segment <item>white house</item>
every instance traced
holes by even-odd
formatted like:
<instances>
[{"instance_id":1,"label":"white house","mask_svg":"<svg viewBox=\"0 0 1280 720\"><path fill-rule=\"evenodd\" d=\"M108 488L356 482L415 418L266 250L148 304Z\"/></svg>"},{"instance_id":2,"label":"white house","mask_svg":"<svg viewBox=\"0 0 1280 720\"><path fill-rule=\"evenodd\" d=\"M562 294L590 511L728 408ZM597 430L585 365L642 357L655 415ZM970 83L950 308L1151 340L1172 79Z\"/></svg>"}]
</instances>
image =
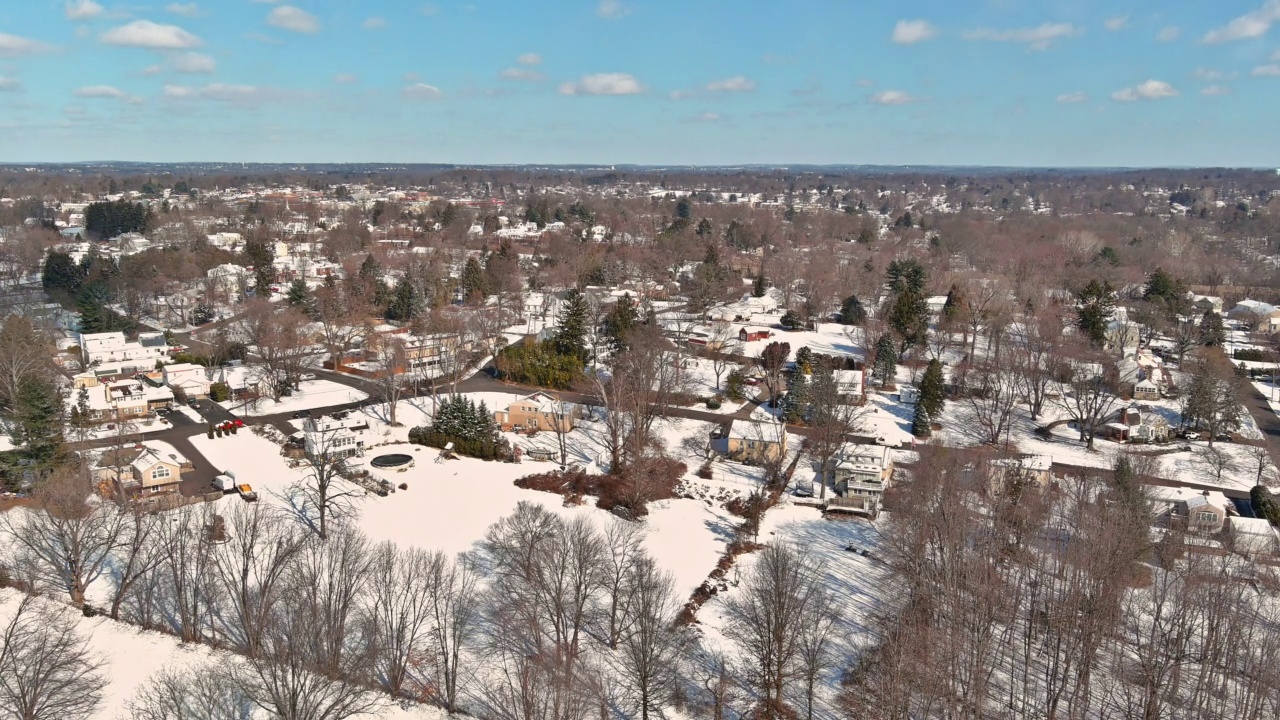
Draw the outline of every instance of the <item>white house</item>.
<instances>
[{"instance_id":1,"label":"white house","mask_svg":"<svg viewBox=\"0 0 1280 720\"><path fill-rule=\"evenodd\" d=\"M187 363L166 365L162 370L164 383L174 390L180 390L189 397L202 397L208 394L211 383L203 366Z\"/></svg>"},{"instance_id":2,"label":"white house","mask_svg":"<svg viewBox=\"0 0 1280 720\"><path fill-rule=\"evenodd\" d=\"M879 512L883 495L891 483L894 465L892 450L886 446L845 444L827 480L840 498L832 498L828 509L859 514L875 515Z\"/></svg>"},{"instance_id":3,"label":"white house","mask_svg":"<svg viewBox=\"0 0 1280 720\"><path fill-rule=\"evenodd\" d=\"M169 346L163 334L158 332L140 333L136 341L128 341L123 332L80 334L80 346L85 366L121 363L133 363L135 368L148 369L153 368L156 360L167 360Z\"/></svg>"},{"instance_id":4,"label":"white house","mask_svg":"<svg viewBox=\"0 0 1280 720\"><path fill-rule=\"evenodd\" d=\"M307 455L313 458L322 458L335 459L363 455L364 449L364 440L357 436L354 426L361 421L357 419L338 419L331 417L309 418L304 425L305 447Z\"/></svg>"},{"instance_id":5,"label":"white house","mask_svg":"<svg viewBox=\"0 0 1280 720\"><path fill-rule=\"evenodd\" d=\"M837 391L841 398L852 404L859 405L865 401L865 376L862 370L834 370L833 375L837 385Z\"/></svg>"}]
</instances>

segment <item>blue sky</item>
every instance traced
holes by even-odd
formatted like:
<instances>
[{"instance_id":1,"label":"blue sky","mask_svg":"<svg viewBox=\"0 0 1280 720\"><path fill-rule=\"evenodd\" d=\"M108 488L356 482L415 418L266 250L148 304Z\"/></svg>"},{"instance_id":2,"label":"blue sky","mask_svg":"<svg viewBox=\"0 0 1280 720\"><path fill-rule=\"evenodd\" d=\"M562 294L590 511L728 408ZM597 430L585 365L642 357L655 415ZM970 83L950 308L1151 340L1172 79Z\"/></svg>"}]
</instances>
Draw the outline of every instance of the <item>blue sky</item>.
<instances>
[{"instance_id":1,"label":"blue sky","mask_svg":"<svg viewBox=\"0 0 1280 720\"><path fill-rule=\"evenodd\" d=\"M1280 0L1045 0L919 0L910 3L851 0L532 0L511 1L201 0L139 4L106 0L5 0L0 3L0 161L140 160L171 161L730 164L766 163L968 164L1041 166L1198 165L1263 167L1280 163Z\"/></svg>"}]
</instances>

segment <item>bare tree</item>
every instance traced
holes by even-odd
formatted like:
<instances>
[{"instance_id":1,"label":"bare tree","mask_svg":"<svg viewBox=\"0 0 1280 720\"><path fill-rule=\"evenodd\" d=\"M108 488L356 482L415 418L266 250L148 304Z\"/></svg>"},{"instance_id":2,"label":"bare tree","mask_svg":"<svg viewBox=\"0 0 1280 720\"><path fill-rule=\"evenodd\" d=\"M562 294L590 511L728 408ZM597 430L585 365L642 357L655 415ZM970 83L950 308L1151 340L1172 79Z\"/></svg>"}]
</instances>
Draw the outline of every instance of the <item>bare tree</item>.
<instances>
[{"instance_id":1,"label":"bare tree","mask_svg":"<svg viewBox=\"0 0 1280 720\"><path fill-rule=\"evenodd\" d=\"M30 595L20 600L13 616L0 635L0 712L16 720L81 720L92 716L100 702L106 682L102 674L103 662L89 651L87 643L65 612L41 605L42 601Z\"/></svg>"},{"instance_id":2,"label":"bare tree","mask_svg":"<svg viewBox=\"0 0 1280 720\"><path fill-rule=\"evenodd\" d=\"M272 303L264 299L255 299L245 303L245 310L239 322L241 334L253 348L262 365L261 379L271 391L272 397L278 402L287 387L296 386L308 359L314 352L304 330L309 323L309 318L296 308L286 308L280 313Z\"/></svg>"},{"instance_id":3,"label":"bare tree","mask_svg":"<svg viewBox=\"0 0 1280 720\"><path fill-rule=\"evenodd\" d=\"M109 614L112 619L118 620L123 602L133 590L134 585L154 571L161 561L161 556L155 547L156 529L161 520L159 515L143 511L139 508L122 510L124 516L115 559L115 568L112 574L114 589Z\"/></svg>"},{"instance_id":4,"label":"bare tree","mask_svg":"<svg viewBox=\"0 0 1280 720\"><path fill-rule=\"evenodd\" d=\"M642 535L639 526L634 523L614 518L607 524L603 532L606 550L603 554L601 566L601 605L596 614L600 616L598 632L610 649L616 649L630 617L633 589L631 581L632 568L643 554L641 543Z\"/></svg>"},{"instance_id":5,"label":"bare tree","mask_svg":"<svg viewBox=\"0 0 1280 720\"><path fill-rule=\"evenodd\" d=\"M234 684L223 682L225 673L218 668L209 666L193 669L162 668L159 672L151 676L126 704L128 720L251 720L253 707Z\"/></svg>"},{"instance_id":6,"label":"bare tree","mask_svg":"<svg viewBox=\"0 0 1280 720\"><path fill-rule=\"evenodd\" d=\"M964 403L970 412L982 442L995 446L1008 441L1020 396L1017 376L997 362L984 362L964 372L965 390Z\"/></svg>"},{"instance_id":7,"label":"bare tree","mask_svg":"<svg viewBox=\"0 0 1280 720\"><path fill-rule=\"evenodd\" d=\"M430 600L430 614L433 624L432 636L439 679L437 683L441 702L449 713L457 712L460 695L464 653L474 642L473 638L481 615L477 574L471 560L464 556L454 559L446 558L437 552L432 558L428 593Z\"/></svg>"},{"instance_id":8,"label":"bare tree","mask_svg":"<svg viewBox=\"0 0 1280 720\"><path fill-rule=\"evenodd\" d=\"M213 568L221 585L222 593L231 606L233 628L237 632L236 643L250 653L257 652L261 645L265 622L269 621L282 592L283 581L289 565L301 548L303 539L293 524L281 522L281 515L260 503L239 503L226 516L226 540L213 547Z\"/></svg>"},{"instance_id":9,"label":"bare tree","mask_svg":"<svg viewBox=\"0 0 1280 720\"><path fill-rule=\"evenodd\" d=\"M823 671L828 668L833 656L833 643L836 625L839 615L829 592L822 586L815 593L805 621L800 629L798 654L799 670L799 680L803 683L805 702L805 716L807 720L813 720L817 687Z\"/></svg>"},{"instance_id":10,"label":"bare tree","mask_svg":"<svg viewBox=\"0 0 1280 720\"><path fill-rule=\"evenodd\" d=\"M37 495L46 509L34 509L24 513L0 513L0 525L20 550L28 554L33 561L39 581L68 594L72 602L78 605L83 604L88 587L103 574L119 544L127 515L116 506L93 496L88 503L84 499L85 489L79 467L61 468L44 483Z\"/></svg>"},{"instance_id":11,"label":"bare tree","mask_svg":"<svg viewBox=\"0 0 1280 720\"><path fill-rule=\"evenodd\" d=\"M377 661L381 685L395 698L405 694L410 667L416 657L424 653L429 643L431 598L429 594L433 573L438 574L436 566L445 561L442 552L429 553L416 547L401 551L393 543L385 542L375 548L371 562L372 618L377 634Z\"/></svg>"},{"instance_id":12,"label":"bare tree","mask_svg":"<svg viewBox=\"0 0 1280 720\"><path fill-rule=\"evenodd\" d=\"M715 391L719 393L721 385L721 379L725 372L736 364L732 356L741 348L732 324L722 321L713 322L703 350L711 365L715 380Z\"/></svg>"},{"instance_id":13,"label":"bare tree","mask_svg":"<svg viewBox=\"0 0 1280 720\"><path fill-rule=\"evenodd\" d=\"M739 646L749 664L747 671L759 693L762 712L770 715L784 712L786 690L802 670L802 633L804 624L812 621L811 613L820 604L823 591L821 570L802 550L784 543L776 543L764 548L742 582L740 593L730 598L725 607L736 621L725 627L725 634Z\"/></svg>"},{"instance_id":14,"label":"bare tree","mask_svg":"<svg viewBox=\"0 0 1280 720\"><path fill-rule=\"evenodd\" d=\"M308 476L291 487L291 504L298 518L321 538L327 538L335 521L341 521L353 511L353 504L357 498L363 496L363 491L342 476L346 458L345 450L336 447L337 433L316 430L312 434L312 445L306 453L305 461L308 467Z\"/></svg>"},{"instance_id":15,"label":"bare tree","mask_svg":"<svg viewBox=\"0 0 1280 720\"><path fill-rule=\"evenodd\" d=\"M770 407L777 407L777 402L782 393L784 385L784 372L790 351L790 343L772 342L762 350L759 360L759 365L765 375L765 384L769 394L769 401Z\"/></svg>"},{"instance_id":16,"label":"bare tree","mask_svg":"<svg viewBox=\"0 0 1280 720\"><path fill-rule=\"evenodd\" d=\"M205 508L186 506L170 514L165 522L158 524L157 543L163 560L159 570L164 576L162 588L165 615L170 618L183 642L199 642L204 640L214 612L216 579L213 562L211 527L212 513Z\"/></svg>"},{"instance_id":17,"label":"bare tree","mask_svg":"<svg viewBox=\"0 0 1280 720\"><path fill-rule=\"evenodd\" d=\"M1069 377L1068 390L1059 401L1064 410L1078 426L1081 440L1091 449L1097 432L1109 419L1120 400L1120 380L1118 368L1111 359L1099 353L1086 352L1070 360L1066 373Z\"/></svg>"},{"instance_id":18,"label":"bare tree","mask_svg":"<svg viewBox=\"0 0 1280 720\"><path fill-rule=\"evenodd\" d=\"M666 415L681 388L678 382L676 369L669 360L664 348L665 342L656 326L641 325L629 335L628 348L613 355L611 374L594 373L592 383L605 408L606 434L603 441L610 456L610 474L620 474L628 464L644 458L648 452L653 438L652 427L657 419Z\"/></svg>"},{"instance_id":19,"label":"bare tree","mask_svg":"<svg viewBox=\"0 0 1280 720\"><path fill-rule=\"evenodd\" d=\"M649 720L651 713L661 715L664 707L669 705L678 673L677 659L681 656L683 637L681 631L674 623L679 606L676 598L673 579L670 573L660 570L650 558L640 557L631 566L628 576L631 603L630 612L631 617L621 636L622 663L632 705L638 709L641 720Z\"/></svg>"},{"instance_id":20,"label":"bare tree","mask_svg":"<svg viewBox=\"0 0 1280 720\"><path fill-rule=\"evenodd\" d=\"M409 363L404 339L388 334L372 335L367 346L374 356L374 361L377 366L374 381L379 389L381 398L386 408L387 420L392 427L398 425L396 412L398 403L403 394L405 386L405 372Z\"/></svg>"}]
</instances>

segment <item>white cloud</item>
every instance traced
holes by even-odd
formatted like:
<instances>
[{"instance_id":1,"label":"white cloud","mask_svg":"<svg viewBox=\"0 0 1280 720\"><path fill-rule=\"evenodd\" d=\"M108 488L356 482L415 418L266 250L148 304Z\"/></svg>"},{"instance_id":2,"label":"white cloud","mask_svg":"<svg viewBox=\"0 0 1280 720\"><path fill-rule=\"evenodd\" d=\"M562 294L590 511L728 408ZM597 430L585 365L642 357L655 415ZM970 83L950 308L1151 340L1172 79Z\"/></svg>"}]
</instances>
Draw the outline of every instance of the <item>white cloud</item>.
<instances>
[{"instance_id":1,"label":"white cloud","mask_svg":"<svg viewBox=\"0 0 1280 720\"><path fill-rule=\"evenodd\" d=\"M578 82L566 82L561 84L558 89L561 95L627 95L643 93L645 88L632 75L624 73L600 73L583 76Z\"/></svg>"},{"instance_id":2,"label":"white cloud","mask_svg":"<svg viewBox=\"0 0 1280 720\"><path fill-rule=\"evenodd\" d=\"M678 101L686 99L695 95L694 92L687 90L676 90L669 93L668 98L674 101Z\"/></svg>"},{"instance_id":3,"label":"white cloud","mask_svg":"<svg viewBox=\"0 0 1280 720\"><path fill-rule=\"evenodd\" d=\"M75 0L77 1L67 3L65 7L65 15L68 20L77 21L82 21L95 19L102 16L105 12L104 7L93 0Z\"/></svg>"},{"instance_id":4,"label":"white cloud","mask_svg":"<svg viewBox=\"0 0 1280 720\"><path fill-rule=\"evenodd\" d=\"M75 96L83 98L121 99L126 97L125 93L117 88L107 85L91 85L77 88L74 92Z\"/></svg>"},{"instance_id":5,"label":"white cloud","mask_svg":"<svg viewBox=\"0 0 1280 720\"><path fill-rule=\"evenodd\" d=\"M206 74L215 72L217 65L215 59L207 55L193 52L188 52L175 57L169 62L174 72L188 74Z\"/></svg>"},{"instance_id":6,"label":"white cloud","mask_svg":"<svg viewBox=\"0 0 1280 720\"><path fill-rule=\"evenodd\" d=\"M522 65L531 66L541 65L542 59L540 55L536 53L526 53L517 57L517 63Z\"/></svg>"},{"instance_id":7,"label":"white cloud","mask_svg":"<svg viewBox=\"0 0 1280 720\"><path fill-rule=\"evenodd\" d=\"M381 29L387 25L385 18L374 16L374 17L370 17L363 21L361 25L364 29L370 30Z\"/></svg>"},{"instance_id":8,"label":"white cloud","mask_svg":"<svg viewBox=\"0 0 1280 720\"><path fill-rule=\"evenodd\" d=\"M906 92L897 90L885 90L871 95L868 99L870 103L878 105L896 106L909 104L917 100Z\"/></svg>"},{"instance_id":9,"label":"white cloud","mask_svg":"<svg viewBox=\"0 0 1280 720\"><path fill-rule=\"evenodd\" d=\"M1271 55L1270 60L1273 61L1280 61L1280 50L1277 50Z\"/></svg>"},{"instance_id":10,"label":"white cloud","mask_svg":"<svg viewBox=\"0 0 1280 720\"><path fill-rule=\"evenodd\" d=\"M425 100L433 100L438 99L443 96L443 92L437 87L424 83L419 82L405 87L402 93L407 97L414 99Z\"/></svg>"},{"instance_id":11,"label":"white cloud","mask_svg":"<svg viewBox=\"0 0 1280 720\"><path fill-rule=\"evenodd\" d=\"M693 117L692 119L697 122L709 123L710 122L716 122L722 119L722 116L717 113L711 112L706 112Z\"/></svg>"},{"instance_id":12,"label":"white cloud","mask_svg":"<svg viewBox=\"0 0 1280 720\"><path fill-rule=\"evenodd\" d=\"M1251 72L1251 76L1256 77L1280 77L1280 65L1274 64L1256 66Z\"/></svg>"},{"instance_id":13,"label":"white cloud","mask_svg":"<svg viewBox=\"0 0 1280 720\"><path fill-rule=\"evenodd\" d=\"M301 9L290 5L283 5L275 8L267 15L267 24L289 31L301 33L317 33L321 28L320 21L316 16Z\"/></svg>"},{"instance_id":14,"label":"white cloud","mask_svg":"<svg viewBox=\"0 0 1280 720\"><path fill-rule=\"evenodd\" d=\"M138 20L128 24L112 29L103 34L100 39L103 43L111 45L166 50L187 49L199 46L203 43L200 38L177 26L160 24L145 20Z\"/></svg>"},{"instance_id":15,"label":"white cloud","mask_svg":"<svg viewBox=\"0 0 1280 720\"><path fill-rule=\"evenodd\" d=\"M1026 44L1033 50L1045 50L1056 40L1082 34L1083 30L1069 23L1046 23L1036 27L999 30L988 28L982 28L965 33L963 37L967 40L976 41L1007 42Z\"/></svg>"},{"instance_id":16,"label":"white cloud","mask_svg":"<svg viewBox=\"0 0 1280 720\"><path fill-rule=\"evenodd\" d=\"M142 72L142 76L152 76L160 74L164 71L164 66L157 64L146 66Z\"/></svg>"},{"instance_id":17,"label":"white cloud","mask_svg":"<svg viewBox=\"0 0 1280 720\"><path fill-rule=\"evenodd\" d=\"M1280 0L1268 0L1261 7L1244 15L1234 19L1224 26L1210 31L1200 41L1207 44L1214 44L1259 37L1267 33L1273 23L1280 21Z\"/></svg>"},{"instance_id":18,"label":"white cloud","mask_svg":"<svg viewBox=\"0 0 1280 720\"><path fill-rule=\"evenodd\" d=\"M1160 29L1156 36L1156 40L1160 42L1171 42L1176 40L1181 36L1181 32L1179 28L1175 26L1167 26Z\"/></svg>"},{"instance_id":19,"label":"white cloud","mask_svg":"<svg viewBox=\"0 0 1280 720\"><path fill-rule=\"evenodd\" d=\"M359 79L358 76L352 73L340 73L335 75L334 75L332 79L335 84L344 85L357 83Z\"/></svg>"},{"instance_id":20,"label":"white cloud","mask_svg":"<svg viewBox=\"0 0 1280 720\"><path fill-rule=\"evenodd\" d=\"M1118 102L1134 102L1140 100L1153 100L1178 96L1180 92L1165 82L1152 79L1133 87L1121 89L1111 94L1111 98Z\"/></svg>"},{"instance_id":21,"label":"white cloud","mask_svg":"<svg viewBox=\"0 0 1280 720\"><path fill-rule=\"evenodd\" d=\"M196 17L199 13L199 9L197 4L193 2L184 4L175 2L166 6L167 11L174 14L185 17Z\"/></svg>"},{"instance_id":22,"label":"white cloud","mask_svg":"<svg viewBox=\"0 0 1280 720\"><path fill-rule=\"evenodd\" d=\"M1116 16L1108 18L1103 23L1106 30L1114 32L1122 29L1128 24L1129 18L1128 14L1121 16Z\"/></svg>"},{"instance_id":23,"label":"white cloud","mask_svg":"<svg viewBox=\"0 0 1280 720\"><path fill-rule=\"evenodd\" d=\"M599 0L597 5L596 14L600 17L612 20L621 18L630 13L630 9L618 0Z\"/></svg>"},{"instance_id":24,"label":"white cloud","mask_svg":"<svg viewBox=\"0 0 1280 720\"><path fill-rule=\"evenodd\" d=\"M546 79L543 74L526 67L512 67L503 70L500 75L504 79L516 80L530 82L541 82Z\"/></svg>"},{"instance_id":25,"label":"white cloud","mask_svg":"<svg viewBox=\"0 0 1280 720\"><path fill-rule=\"evenodd\" d=\"M433 16L439 13L439 7L433 4L428 3L423 5L420 9L420 14L427 16Z\"/></svg>"},{"instance_id":26,"label":"white cloud","mask_svg":"<svg viewBox=\"0 0 1280 720\"><path fill-rule=\"evenodd\" d=\"M891 38L893 43L908 45L929 40L937 36L938 29L926 20L899 20L895 26Z\"/></svg>"},{"instance_id":27,"label":"white cloud","mask_svg":"<svg viewBox=\"0 0 1280 720\"><path fill-rule=\"evenodd\" d=\"M706 85L705 89L710 92L748 92L756 90L757 82L742 75L711 82Z\"/></svg>"},{"instance_id":28,"label":"white cloud","mask_svg":"<svg viewBox=\"0 0 1280 720\"><path fill-rule=\"evenodd\" d=\"M4 75L0 75L0 92L16 92L22 89L21 81L16 78Z\"/></svg>"},{"instance_id":29,"label":"white cloud","mask_svg":"<svg viewBox=\"0 0 1280 720\"><path fill-rule=\"evenodd\" d=\"M1231 92L1229 87L1218 85L1210 85L1201 89L1201 93L1206 96L1214 97L1227 95Z\"/></svg>"},{"instance_id":30,"label":"white cloud","mask_svg":"<svg viewBox=\"0 0 1280 720\"><path fill-rule=\"evenodd\" d=\"M258 86L234 84L212 83L200 87L166 84L163 90L164 97L177 100L188 100L201 99L240 104L250 104L270 99L274 97L283 97L282 93L271 93Z\"/></svg>"},{"instance_id":31,"label":"white cloud","mask_svg":"<svg viewBox=\"0 0 1280 720\"><path fill-rule=\"evenodd\" d=\"M41 42L22 37L0 32L0 58L13 58L53 51L56 47Z\"/></svg>"},{"instance_id":32,"label":"white cloud","mask_svg":"<svg viewBox=\"0 0 1280 720\"><path fill-rule=\"evenodd\" d=\"M1087 94L1081 91L1058 95L1056 99L1057 103L1082 103L1088 100Z\"/></svg>"},{"instance_id":33,"label":"white cloud","mask_svg":"<svg viewBox=\"0 0 1280 720\"><path fill-rule=\"evenodd\" d=\"M1209 68L1199 67L1192 73L1192 77L1197 80L1201 80L1210 81L1220 79L1224 76L1222 72Z\"/></svg>"}]
</instances>

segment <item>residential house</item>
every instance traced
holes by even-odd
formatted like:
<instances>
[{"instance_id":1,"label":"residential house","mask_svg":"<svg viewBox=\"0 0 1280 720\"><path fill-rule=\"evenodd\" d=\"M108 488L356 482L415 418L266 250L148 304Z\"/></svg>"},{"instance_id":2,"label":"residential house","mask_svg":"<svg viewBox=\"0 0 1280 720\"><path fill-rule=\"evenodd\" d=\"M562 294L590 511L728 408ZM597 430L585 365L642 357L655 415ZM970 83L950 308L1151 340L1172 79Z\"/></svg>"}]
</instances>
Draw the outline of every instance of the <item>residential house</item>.
<instances>
[{"instance_id":1,"label":"residential house","mask_svg":"<svg viewBox=\"0 0 1280 720\"><path fill-rule=\"evenodd\" d=\"M230 263L226 263L214 267L207 271L206 276L213 281L214 287L220 292L234 298L238 298L242 289L248 286L250 274L245 267Z\"/></svg>"},{"instance_id":2,"label":"residential house","mask_svg":"<svg viewBox=\"0 0 1280 720\"><path fill-rule=\"evenodd\" d=\"M1133 406L1119 410L1114 420L1105 424L1099 433L1102 437L1118 442L1159 443L1168 441L1172 433L1172 429L1164 418L1153 412L1144 412L1137 407Z\"/></svg>"},{"instance_id":3,"label":"residential house","mask_svg":"<svg viewBox=\"0 0 1280 720\"><path fill-rule=\"evenodd\" d=\"M191 462L176 453L166 453L145 445L134 445L129 447L107 450L98 456L90 469L95 483L109 483L124 497L135 498L161 494L178 492L182 472L193 468Z\"/></svg>"},{"instance_id":4,"label":"residential house","mask_svg":"<svg viewBox=\"0 0 1280 720\"><path fill-rule=\"evenodd\" d=\"M368 426L361 418L338 418L327 416L318 418L308 418L304 424L305 451L310 458L335 460L364 454L364 440L357 435L357 428Z\"/></svg>"},{"instance_id":5,"label":"residential house","mask_svg":"<svg viewBox=\"0 0 1280 720\"><path fill-rule=\"evenodd\" d=\"M772 335L772 331L762 328L744 328L740 329L738 337L740 342L750 342L769 339Z\"/></svg>"},{"instance_id":6,"label":"residential house","mask_svg":"<svg viewBox=\"0 0 1280 720\"><path fill-rule=\"evenodd\" d=\"M211 383L203 366L187 363L166 365L162 371L164 384L168 386L175 391L180 391L188 397L204 397L208 395Z\"/></svg>"},{"instance_id":7,"label":"residential house","mask_svg":"<svg viewBox=\"0 0 1280 720\"><path fill-rule=\"evenodd\" d=\"M749 420L737 419L732 421L727 435L716 449L731 459L746 462L759 463L781 459L786 449L787 435L786 426L774 418Z\"/></svg>"},{"instance_id":8,"label":"residential house","mask_svg":"<svg viewBox=\"0 0 1280 720\"><path fill-rule=\"evenodd\" d=\"M865 373L860 370L835 370L833 374L837 385L837 392L841 399L848 404L861 405L865 400Z\"/></svg>"},{"instance_id":9,"label":"residential house","mask_svg":"<svg viewBox=\"0 0 1280 720\"><path fill-rule=\"evenodd\" d=\"M828 510L869 515L878 514L884 493L891 483L894 469L893 452L886 446L845 444L827 479L838 496L829 503Z\"/></svg>"},{"instance_id":10,"label":"residential house","mask_svg":"<svg viewBox=\"0 0 1280 720\"><path fill-rule=\"evenodd\" d=\"M1047 455L1026 454L1013 457L998 458L990 461L990 473L988 477L988 492L994 495L1002 493L1009 488L1012 483L1025 484L1034 484L1042 490L1047 490L1052 482L1052 457Z\"/></svg>"},{"instance_id":11,"label":"residential house","mask_svg":"<svg viewBox=\"0 0 1280 720\"><path fill-rule=\"evenodd\" d=\"M123 364L132 366L138 370L149 370L153 368L157 360L163 361L168 359L169 345L162 332L139 333L137 341L129 341L123 332L106 332L108 333L80 334L80 344L83 361L86 366L111 365Z\"/></svg>"},{"instance_id":12,"label":"residential house","mask_svg":"<svg viewBox=\"0 0 1280 720\"><path fill-rule=\"evenodd\" d=\"M169 406L173 400L173 393L168 387L158 386L136 379L127 379L90 385L85 384L73 395L72 402L79 405L81 396L87 405L90 419L97 421L119 421L142 417L159 408Z\"/></svg>"},{"instance_id":13,"label":"residential house","mask_svg":"<svg viewBox=\"0 0 1280 720\"><path fill-rule=\"evenodd\" d=\"M1133 396L1135 400L1146 401L1152 401L1157 400L1161 397L1160 387L1149 379L1143 379L1134 385Z\"/></svg>"},{"instance_id":14,"label":"residential house","mask_svg":"<svg viewBox=\"0 0 1280 720\"><path fill-rule=\"evenodd\" d=\"M1253 300L1245 299L1236 304L1226 315L1230 318L1245 323L1252 331L1273 334L1280 330L1280 309L1273 305Z\"/></svg>"},{"instance_id":15,"label":"residential house","mask_svg":"<svg viewBox=\"0 0 1280 720\"><path fill-rule=\"evenodd\" d=\"M1235 550L1249 557L1254 558L1265 555L1274 555L1280 548L1280 533L1264 518L1248 518L1232 516L1229 521L1229 528Z\"/></svg>"},{"instance_id":16,"label":"residential house","mask_svg":"<svg viewBox=\"0 0 1280 720\"><path fill-rule=\"evenodd\" d=\"M1171 512L1172 518L1177 522L1184 523L1187 531L1200 534L1215 534L1223 529L1227 518L1227 506L1229 502L1221 492L1206 490L1200 493L1192 495L1176 502Z\"/></svg>"},{"instance_id":17,"label":"residential house","mask_svg":"<svg viewBox=\"0 0 1280 720\"><path fill-rule=\"evenodd\" d=\"M517 427L568 432L574 429L579 411L578 405L563 401L545 392L538 392L510 403L506 409L495 411L494 416L495 422L506 431Z\"/></svg>"}]
</instances>

